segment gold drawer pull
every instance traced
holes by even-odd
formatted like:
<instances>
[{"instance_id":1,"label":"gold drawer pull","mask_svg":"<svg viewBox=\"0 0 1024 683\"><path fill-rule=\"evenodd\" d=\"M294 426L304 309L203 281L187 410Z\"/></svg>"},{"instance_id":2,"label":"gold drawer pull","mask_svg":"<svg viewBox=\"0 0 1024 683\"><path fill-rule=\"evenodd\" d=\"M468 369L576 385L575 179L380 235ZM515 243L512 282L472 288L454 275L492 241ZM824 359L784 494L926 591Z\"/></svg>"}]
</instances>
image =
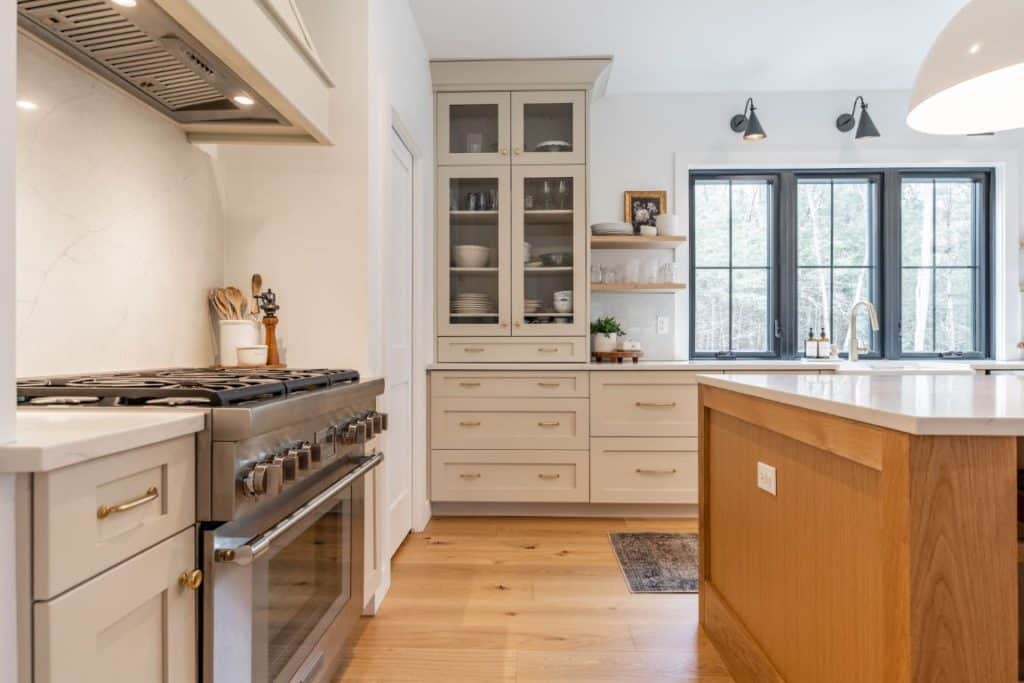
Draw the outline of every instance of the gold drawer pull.
<instances>
[{"instance_id":1,"label":"gold drawer pull","mask_svg":"<svg viewBox=\"0 0 1024 683\"><path fill-rule=\"evenodd\" d=\"M481 425L481 421L463 421L458 424L463 427L477 427Z\"/></svg>"},{"instance_id":2,"label":"gold drawer pull","mask_svg":"<svg viewBox=\"0 0 1024 683\"><path fill-rule=\"evenodd\" d=\"M657 469L637 468L635 473L642 474L667 475L675 474L678 471L674 468L664 469Z\"/></svg>"},{"instance_id":3,"label":"gold drawer pull","mask_svg":"<svg viewBox=\"0 0 1024 683\"><path fill-rule=\"evenodd\" d=\"M195 569L189 572L182 572L177 581L182 588L188 588L192 590L197 590L202 585L203 579L203 573L201 569Z\"/></svg>"},{"instance_id":4,"label":"gold drawer pull","mask_svg":"<svg viewBox=\"0 0 1024 683\"><path fill-rule=\"evenodd\" d=\"M558 421L541 421L536 424L541 427L555 427L560 426L561 423Z\"/></svg>"},{"instance_id":5,"label":"gold drawer pull","mask_svg":"<svg viewBox=\"0 0 1024 683\"><path fill-rule=\"evenodd\" d=\"M538 382L538 386L544 388L556 388L562 385L558 382Z\"/></svg>"},{"instance_id":6,"label":"gold drawer pull","mask_svg":"<svg viewBox=\"0 0 1024 683\"><path fill-rule=\"evenodd\" d=\"M147 489L145 494L135 499L119 504L111 506L105 505L101 505L97 511L97 518L103 519L114 513L124 512L138 507L155 500L159 497L159 492L158 487L154 486Z\"/></svg>"},{"instance_id":7,"label":"gold drawer pull","mask_svg":"<svg viewBox=\"0 0 1024 683\"><path fill-rule=\"evenodd\" d=\"M545 353L556 353L560 350L556 347L538 347L538 352Z\"/></svg>"},{"instance_id":8,"label":"gold drawer pull","mask_svg":"<svg viewBox=\"0 0 1024 683\"><path fill-rule=\"evenodd\" d=\"M481 382L460 382L459 386L465 388L475 388L481 386Z\"/></svg>"},{"instance_id":9,"label":"gold drawer pull","mask_svg":"<svg viewBox=\"0 0 1024 683\"><path fill-rule=\"evenodd\" d=\"M462 479L479 479L482 475L479 473L463 473L458 476Z\"/></svg>"},{"instance_id":10,"label":"gold drawer pull","mask_svg":"<svg viewBox=\"0 0 1024 683\"><path fill-rule=\"evenodd\" d=\"M555 480L560 478L560 474L547 474L541 473L537 475L540 479L549 480Z\"/></svg>"},{"instance_id":11,"label":"gold drawer pull","mask_svg":"<svg viewBox=\"0 0 1024 683\"><path fill-rule=\"evenodd\" d=\"M638 407L656 407L671 408L677 405L675 401L667 402L642 402L638 401L635 405Z\"/></svg>"},{"instance_id":12,"label":"gold drawer pull","mask_svg":"<svg viewBox=\"0 0 1024 683\"><path fill-rule=\"evenodd\" d=\"M485 351L485 348L481 347L464 347L464 352L469 353L481 353Z\"/></svg>"}]
</instances>

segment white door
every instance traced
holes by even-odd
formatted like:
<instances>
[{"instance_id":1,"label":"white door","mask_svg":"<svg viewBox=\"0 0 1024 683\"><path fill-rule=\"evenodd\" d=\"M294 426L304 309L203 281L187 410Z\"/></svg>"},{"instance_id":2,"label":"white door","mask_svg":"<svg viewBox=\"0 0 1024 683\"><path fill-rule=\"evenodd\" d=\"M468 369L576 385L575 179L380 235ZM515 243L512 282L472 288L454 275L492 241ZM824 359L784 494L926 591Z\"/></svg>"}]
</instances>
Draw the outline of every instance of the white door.
<instances>
[{"instance_id":1,"label":"white door","mask_svg":"<svg viewBox=\"0 0 1024 683\"><path fill-rule=\"evenodd\" d=\"M411 152L393 129L391 135L389 214L387 218L384 252L390 265L384 287L386 380L387 384L386 403L389 416L389 428L385 449L385 467L387 499L386 559L391 557L412 528L412 395L411 377L413 328L412 322L413 222L413 160Z\"/></svg>"}]
</instances>

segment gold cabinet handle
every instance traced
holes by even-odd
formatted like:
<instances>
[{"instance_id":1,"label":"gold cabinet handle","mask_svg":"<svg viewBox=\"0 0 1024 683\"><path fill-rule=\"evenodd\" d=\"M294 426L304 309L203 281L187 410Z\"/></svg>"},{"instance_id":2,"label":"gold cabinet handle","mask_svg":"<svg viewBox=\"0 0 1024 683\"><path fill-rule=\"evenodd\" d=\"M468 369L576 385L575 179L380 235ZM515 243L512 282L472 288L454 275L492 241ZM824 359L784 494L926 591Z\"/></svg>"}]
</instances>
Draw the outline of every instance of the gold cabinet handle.
<instances>
[{"instance_id":1,"label":"gold cabinet handle","mask_svg":"<svg viewBox=\"0 0 1024 683\"><path fill-rule=\"evenodd\" d=\"M183 588L188 588L192 590L197 590L202 584L204 576L201 569L196 569L186 572L182 572L178 578L179 585Z\"/></svg>"},{"instance_id":2,"label":"gold cabinet handle","mask_svg":"<svg viewBox=\"0 0 1024 683\"><path fill-rule=\"evenodd\" d=\"M556 353L559 349L556 347L539 347L537 350L542 353Z\"/></svg>"},{"instance_id":3,"label":"gold cabinet handle","mask_svg":"<svg viewBox=\"0 0 1024 683\"><path fill-rule=\"evenodd\" d=\"M481 382L460 382L459 386L465 388L476 388L481 386Z\"/></svg>"},{"instance_id":4,"label":"gold cabinet handle","mask_svg":"<svg viewBox=\"0 0 1024 683\"><path fill-rule=\"evenodd\" d=\"M555 388L560 387L560 383L556 382L538 382L538 386L544 388Z\"/></svg>"},{"instance_id":5,"label":"gold cabinet handle","mask_svg":"<svg viewBox=\"0 0 1024 683\"><path fill-rule=\"evenodd\" d=\"M485 351L485 349L481 347L464 347L464 352L469 353L480 353Z\"/></svg>"},{"instance_id":6,"label":"gold cabinet handle","mask_svg":"<svg viewBox=\"0 0 1024 683\"><path fill-rule=\"evenodd\" d=\"M517 147L513 149L513 153L516 155L520 155L522 153L522 149L518 147Z\"/></svg>"},{"instance_id":7,"label":"gold cabinet handle","mask_svg":"<svg viewBox=\"0 0 1024 683\"><path fill-rule=\"evenodd\" d=\"M463 427L476 427L481 426L481 421L462 421L458 424Z\"/></svg>"},{"instance_id":8,"label":"gold cabinet handle","mask_svg":"<svg viewBox=\"0 0 1024 683\"><path fill-rule=\"evenodd\" d=\"M674 474L678 471L674 468L662 469L658 469L636 468L636 473L640 474L669 475Z\"/></svg>"},{"instance_id":9,"label":"gold cabinet handle","mask_svg":"<svg viewBox=\"0 0 1024 683\"><path fill-rule=\"evenodd\" d=\"M159 492L158 487L153 486L146 490L145 494L137 498L113 506L105 505L101 505L97 511L97 518L103 519L113 514L127 511L138 507L155 500L159 497Z\"/></svg>"},{"instance_id":10,"label":"gold cabinet handle","mask_svg":"<svg viewBox=\"0 0 1024 683\"><path fill-rule=\"evenodd\" d=\"M560 478L560 474L551 474L539 473L538 476L540 479L549 480L555 480Z\"/></svg>"},{"instance_id":11,"label":"gold cabinet handle","mask_svg":"<svg viewBox=\"0 0 1024 683\"><path fill-rule=\"evenodd\" d=\"M500 154L504 156L506 156L510 153L509 152L508 148L501 148L500 150Z\"/></svg>"},{"instance_id":12,"label":"gold cabinet handle","mask_svg":"<svg viewBox=\"0 0 1024 683\"><path fill-rule=\"evenodd\" d=\"M479 473L463 473L458 476L462 479L479 479L482 475Z\"/></svg>"},{"instance_id":13,"label":"gold cabinet handle","mask_svg":"<svg viewBox=\"0 0 1024 683\"><path fill-rule=\"evenodd\" d=\"M677 406L676 402L672 401L673 402L636 402L636 407L658 407L669 408Z\"/></svg>"},{"instance_id":14,"label":"gold cabinet handle","mask_svg":"<svg viewBox=\"0 0 1024 683\"><path fill-rule=\"evenodd\" d=\"M541 427L555 427L560 426L561 423L558 421L541 421L536 424Z\"/></svg>"}]
</instances>

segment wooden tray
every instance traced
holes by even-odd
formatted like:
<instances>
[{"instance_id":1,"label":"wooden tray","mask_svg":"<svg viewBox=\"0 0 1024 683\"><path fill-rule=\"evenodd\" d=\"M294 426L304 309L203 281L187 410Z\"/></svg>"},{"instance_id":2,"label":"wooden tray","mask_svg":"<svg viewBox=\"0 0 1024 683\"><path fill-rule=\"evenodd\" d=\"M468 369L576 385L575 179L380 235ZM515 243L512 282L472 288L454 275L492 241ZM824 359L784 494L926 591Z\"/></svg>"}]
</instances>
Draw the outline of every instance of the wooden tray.
<instances>
[{"instance_id":1,"label":"wooden tray","mask_svg":"<svg viewBox=\"0 0 1024 683\"><path fill-rule=\"evenodd\" d=\"M640 358L643 356L643 352L638 350L617 350L609 352L601 352L593 351L591 354L592 360L597 363L606 362L613 362L621 364L626 359L631 359L634 364L638 363Z\"/></svg>"}]
</instances>

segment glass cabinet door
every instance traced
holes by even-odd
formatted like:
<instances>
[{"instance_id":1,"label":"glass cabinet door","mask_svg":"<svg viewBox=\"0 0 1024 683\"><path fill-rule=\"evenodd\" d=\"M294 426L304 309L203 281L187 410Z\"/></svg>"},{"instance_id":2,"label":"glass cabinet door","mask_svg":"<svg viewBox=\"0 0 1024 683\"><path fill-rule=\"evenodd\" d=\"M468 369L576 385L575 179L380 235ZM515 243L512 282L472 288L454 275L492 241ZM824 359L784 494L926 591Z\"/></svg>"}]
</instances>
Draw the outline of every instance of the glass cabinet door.
<instances>
[{"instance_id":1,"label":"glass cabinet door","mask_svg":"<svg viewBox=\"0 0 1024 683\"><path fill-rule=\"evenodd\" d=\"M438 180L438 332L439 336L506 336L510 334L510 254L511 238L509 201L510 169L506 167L440 169Z\"/></svg>"},{"instance_id":2,"label":"glass cabinet door","mask_svg":"<svg viewBox=\"0 0 1024 683\"><path fill-rule=\"evenodd\" d=\"M581 91L567 92L512 92L512 163L517 164L582 164L586 161L585 94Z\"/></svg>"},{"instance_id":3,"label":"glass cabinet door","mask_svg":"<svg viewBox=\"0 0 1024 683\"><path fill-rule=\"evenodd\" d=\"M480 92L476 93L440 93L437 97L438 110L437 157L439 165L481 165L509 163L509 120L510 96L508 92Z\"/></svg>"},{"instance_id":4,"label":"glass cabinet door","mask_svg":"<svg viewBox=\"0 0 1024 683\"><path fill-rule=\"evenodd\" d=\"M585 171L583 166L548 166L544 167L515 167L512 173L512 308L513 334L524 336L566 336L585 335L588 323L586 281L587 263L584 189Z\"/></svg>"}]
</instances>

